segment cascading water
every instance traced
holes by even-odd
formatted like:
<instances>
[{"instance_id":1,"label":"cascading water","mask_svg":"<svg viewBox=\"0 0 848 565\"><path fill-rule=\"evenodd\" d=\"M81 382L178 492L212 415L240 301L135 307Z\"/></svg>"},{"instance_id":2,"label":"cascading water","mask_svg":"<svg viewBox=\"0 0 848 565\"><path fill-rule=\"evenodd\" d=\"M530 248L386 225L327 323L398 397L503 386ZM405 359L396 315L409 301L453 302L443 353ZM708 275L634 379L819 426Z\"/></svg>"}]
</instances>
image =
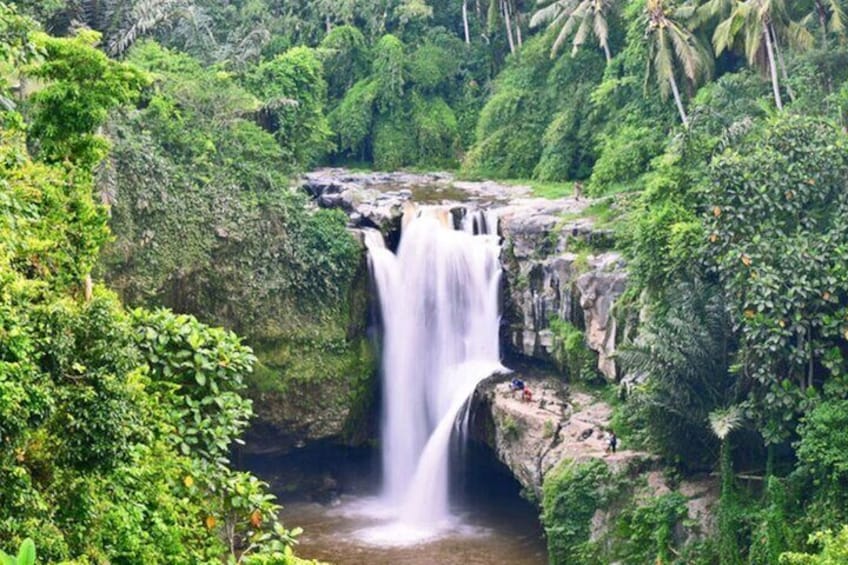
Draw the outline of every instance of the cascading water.
<instances>
[{"instance_id":1,"label":"cascading water","mask_svg":"<svg viewBox=\"0 0 848 565\"><path fill-rule=\"evenodd\" d=\"M499 325L498 288L501 272L496 214L489 212L468 213L463 220L461 230L454 230L451 213L444 208L425 207L406 210L397 256L386 249L381 236L376 230L365 233L372 269L379 296L383 325L382 367L384 388L384 419L382 426L384 483L384 497L401 523L420 530L435 529L449 519L448 494L448 469L451 434L468 399L480 381L504 368L500 363L498 329Z\"/></svg>"}]
</instances>

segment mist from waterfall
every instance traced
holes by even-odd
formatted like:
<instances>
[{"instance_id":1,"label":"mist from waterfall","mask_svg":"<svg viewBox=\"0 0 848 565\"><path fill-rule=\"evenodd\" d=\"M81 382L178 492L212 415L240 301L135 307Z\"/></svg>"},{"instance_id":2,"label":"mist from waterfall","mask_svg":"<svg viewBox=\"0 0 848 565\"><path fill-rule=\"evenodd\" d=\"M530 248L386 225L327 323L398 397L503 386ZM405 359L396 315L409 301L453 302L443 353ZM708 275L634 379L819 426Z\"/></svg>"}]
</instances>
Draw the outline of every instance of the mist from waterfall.
<instances>
[{"instance_id":1,"label":"mist from waterfall","mask_svg":"<svg viewBox=\"0 0 848 565\"><path fill-rule=\"evenodd\" d=\"M494 373L504 370L500 363L498 289L501 275L499 239L497 235L497 216L490 212L469 212L460 224L461 229L454 229L453 217L446 208L423 207L406 210L397 255L386 249L381 235L376 230L365 233L372 271L378 292L383 325L382 357L383 399L382 439L384 498L400 523L415 528L434 528L450 518L448 499L450 442L453 431L467 419L467 401L479 382Z\"/></svg>"}]
</instances>

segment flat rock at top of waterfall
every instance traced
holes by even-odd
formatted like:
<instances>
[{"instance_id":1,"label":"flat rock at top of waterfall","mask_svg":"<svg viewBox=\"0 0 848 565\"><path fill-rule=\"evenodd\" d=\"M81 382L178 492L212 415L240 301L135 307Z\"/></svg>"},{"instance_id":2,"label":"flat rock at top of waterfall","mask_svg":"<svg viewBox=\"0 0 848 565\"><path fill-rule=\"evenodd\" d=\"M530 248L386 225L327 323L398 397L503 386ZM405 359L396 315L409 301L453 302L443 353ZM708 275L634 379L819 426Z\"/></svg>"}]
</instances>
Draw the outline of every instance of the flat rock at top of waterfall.
<instances>
[{"instance_id":1,"label":"flat rock at top of waterfall","mask_svg":"<svg viewBox=\"0 0 848 565\"><path fill-rule=\"evenodd\" d=\"M355 172L340 168L324 168L305 174L303 178L303 189L312 196L319 206L327 208L340 208L348 214L354 227L366 225L384 230L400 219L405 203L456 205L466 207L496 208L505 225L514 225L512 231L547 231L562 221L562 215L579 214L594 201L586 198L571 198L547 199L532 196L532 187L525 185L509 185L491 181L459 181L449 172L424 173L390 172ZM582 232L591 227L591 220L585 219L574 223Z\"/></svg>"},{"instance_id":2,"label":"flat rock at top of waterfall","mask_svg":"<svg viewBox=\"0 0 848 565\"><path fill-rule=\"evenodd\" d=\"M509 382L490 381L479 388L478 392L488 404L494 425L494 438L488 438L500 460L508 467L523 486L540 497L544 476L564 460L583 461L591 459L604 459L614 470L623 471L635 465L654 460L653 456L645 452L631 449L620 439L618 451L614 454L605 452L612 409L605 401L586 393L575 391L568 392L560 379L554 378L521 376L532 393L532 401L523 400L521 394L510 390Z\"/></svg>"}]
</instances>

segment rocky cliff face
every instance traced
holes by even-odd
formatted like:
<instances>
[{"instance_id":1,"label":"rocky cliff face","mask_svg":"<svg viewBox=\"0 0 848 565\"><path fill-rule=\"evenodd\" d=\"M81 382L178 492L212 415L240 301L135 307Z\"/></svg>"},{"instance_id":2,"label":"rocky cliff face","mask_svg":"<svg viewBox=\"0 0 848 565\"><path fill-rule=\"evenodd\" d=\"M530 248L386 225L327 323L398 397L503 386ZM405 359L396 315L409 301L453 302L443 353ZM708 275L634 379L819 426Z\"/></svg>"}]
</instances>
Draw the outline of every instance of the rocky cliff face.
<instances>
[{"instance_id":1,"label":"rocky cliff face","mask_svg":"<svg viewBox=\"0 0 848 565\"><path fill-rule=\"evenodd\" d=\"M398 243L403 212L412 203L445 205L458 225L464 216L479 210L493 210L499 219L499 233L503 238L504 291L503 342L509 353L547 361L553 361L559 338L551 329L551 319L556 318L567 321L585 332L587 346L598 355L598 371L611 381L618 378L613 355L616 344L616 320L612 313L614 303L626 288L627 275L620 254L608 250L612 245L612 231L596 228L592 218L581 216L593 202L587 198L533 199L529 187L504 185L492 182L458 182L450 174L353 173L340 169L324 169L305 175L303 186L318 206L343 209L348 216L352 228L376 228L384 234L390 248Z\"/></svg>"},{"instance_id":2,"label":"rocky cliff face","mask_svg":"<svg viewBox=\"0 0 848 565\"><path fill-rule=\"evenodd\" d=\"M657 497L673 492L679 493L685 501L686 513L675 533L683 543L709 537L715 530L714 516L718 498L718 484L714 476L672 483L664 473L659 461L650 454L630 447L620 439L616 453L607 452L608 436L612 411L610 405L591 393L570 390L556 377L524 372L519 374L533 394L530 401L511 391L504 377L492 377L479 386L473 399L470 432L473 438L490 446L497 456L511 471L529 498L541 502L545 480L563 465L575 466L595 460L601 461L610 469L610 476L620 494L614 503L596 508L590 524L590 541L616 544L615 525L623 510L648 504Z\"/></svg>"},{"instance_id":3,"label":"rocky cliff face","mask_svg":"<svg viewBox=\"0 0 848 565\"><path fill-rule=\"evenodd\" d=\"M499 211L504 242L504 260L508 297L505 314L510 347L523 355L549 361L554 357L558 337L551 329L551 320L555 317L585 331L586 345L598 355L598 369L609 381L617 380L617 369L611 355L615 352L616 321L612 314L612 308L616 300L625 291L627 278L623 260L618 253L605 250L613 244L610 230L596 230L592 219L579 217L590 203L584 199L562 199L555 201L532 200L506 206Z\"/></svg>"}]
</instances>

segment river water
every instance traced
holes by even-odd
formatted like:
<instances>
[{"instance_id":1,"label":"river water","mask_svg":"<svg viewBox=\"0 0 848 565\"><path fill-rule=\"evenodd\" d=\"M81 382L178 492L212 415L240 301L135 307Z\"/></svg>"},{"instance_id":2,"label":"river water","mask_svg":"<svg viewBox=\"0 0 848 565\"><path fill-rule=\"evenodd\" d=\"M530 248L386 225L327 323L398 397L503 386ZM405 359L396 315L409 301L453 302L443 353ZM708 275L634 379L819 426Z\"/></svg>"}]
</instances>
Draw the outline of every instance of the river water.
<instances>
[{"instance_id":1,"label":"river water","mask_svg":"<svg viewBox=\"0 0 848 565\"><path fill-rule=\"evenodd\" d=\"M546 547L537 508L519 496L520 487L486 448L473 445L452 454L451 482L451 512L456 522L433 539L420 541L420 532L412 533L419 541L403 544L404 531L395 529L397 523L380 501L380 461L377 453L364 450L349 452L334 449L298 457L252 459L246 466L270 484L283 506L281 518L286 527L303 527L296 550L298 556L343 565L543 565L547 563Z\"/></svg>"}]
</instances>

